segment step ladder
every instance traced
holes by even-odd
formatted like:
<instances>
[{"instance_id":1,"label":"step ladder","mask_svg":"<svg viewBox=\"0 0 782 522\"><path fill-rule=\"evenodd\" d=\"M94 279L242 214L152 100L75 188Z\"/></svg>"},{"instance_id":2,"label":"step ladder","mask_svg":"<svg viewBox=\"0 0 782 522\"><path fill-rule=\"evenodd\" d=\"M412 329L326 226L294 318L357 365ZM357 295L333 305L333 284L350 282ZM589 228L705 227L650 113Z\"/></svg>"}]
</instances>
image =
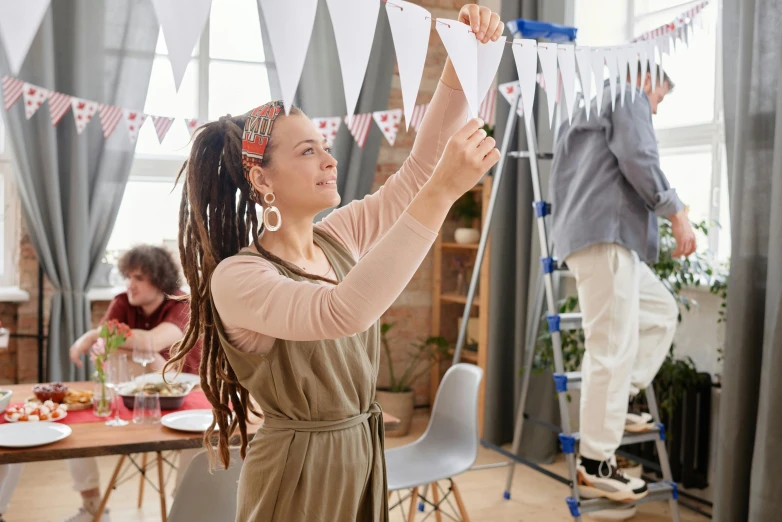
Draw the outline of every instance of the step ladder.
<instances>
[{"instance_id":1,"label":"step ladder","mask_svg":"<svg viewBox=\"0 0 782 522\"><path fill-rule=\"evenodd\" d=\"M581 328L581 313L558 313L554 278L568 269L552 257L552 245L547 234L546 217L551 214L551 205L543 200L540 181L538 160L552 160L553 154L539 153L534 123L525 121L527 151L509 151L511 140L516 127L517 107L521 100L517 97L510 107L501 148L501 156L494 173L494 181L481 236L453 360L454 365L459 362L466 338L468 321L476 292L483 258L488 239L494 207L507 159L529 159L534 199L533 205L540 244L542 270L537 282L535 308L528 322L523 378L511 453L484 440L481 444L511 459L506 463L476 467L472 469L509 466L504 497L509 499L516 462L522 463L569 486L572 494L564 500L574 520L580 521L582 514L610 509L619 509L654 501L668 501L673 522L680 522L678 502L678 486L673 480L665 444L665 428L660 419L653 386L648 386L645 391L649 409L655 423L655 429L642 433L625 433L621 445L655 441L663 478L662 482L648 483L648 495L633 503L617 502L602 498L582 499L579 495L576 467L576 445L579 440L579 434L571 430L567 396L569 390L579 389L581 385L581 372L564 372L561 332ZM546 319L551 335L555 367L554 378L561 419L559 427L528 417L525 412L531 373L544 301L547 309ZM562 477L523 458L517 456L522 437L525 420L541 424L556 432L567 461L568 477ZM558 110L557 122L561 120Z\"/></svg>"}]
</instances>

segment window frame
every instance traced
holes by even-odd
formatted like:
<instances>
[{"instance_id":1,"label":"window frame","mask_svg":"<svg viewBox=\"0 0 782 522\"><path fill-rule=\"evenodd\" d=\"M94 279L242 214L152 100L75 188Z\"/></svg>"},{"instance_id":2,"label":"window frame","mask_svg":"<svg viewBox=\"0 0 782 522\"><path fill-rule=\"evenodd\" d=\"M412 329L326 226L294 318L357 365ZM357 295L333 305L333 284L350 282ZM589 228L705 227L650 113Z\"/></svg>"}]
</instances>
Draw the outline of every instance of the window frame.
<instances>
[{"instance_id":1,"label":"window frame","mask_svg":"<svg viewBox=\"0 0 782 522\"><path fill-rule=\"evenodd\" d=\"M0 173L3 179L4 201L0 202L3 206L3 227L4 231L3 244L3 269L0 273L0 288L19 287L19 263L21 218L20 200L16 185L16 171L10 149L10 143L6 132L0 129ZM0 125L5 125L4 121Z\"/></svg>"}]
</instances>

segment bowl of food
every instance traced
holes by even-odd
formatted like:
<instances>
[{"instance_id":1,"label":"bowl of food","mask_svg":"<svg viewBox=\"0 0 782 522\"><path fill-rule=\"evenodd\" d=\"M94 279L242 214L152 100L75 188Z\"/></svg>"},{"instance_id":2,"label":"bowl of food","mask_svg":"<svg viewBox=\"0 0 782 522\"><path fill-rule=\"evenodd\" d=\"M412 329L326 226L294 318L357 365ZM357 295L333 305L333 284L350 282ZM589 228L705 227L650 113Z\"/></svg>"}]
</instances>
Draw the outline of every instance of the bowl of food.
<instances>
[{"instance_id":1,"label":"bowl of food","mask_svg":"<svg viewBox=\"0 0 782 522\"><path fill-rule=\"evenodd\" d=\"M133 409L135 396L138 392L158 393L160 397L160 404L161 410L175 410L181 408L187 396L194 387L194 383L171 382L173 383L157 382L137 382L128 384L119 390L124 404L128 409Z\"/></svg>"},{"instance_id":2,"label":"bowl of food","mask_svg":"<svg viewBox=\"0 0 782 522\"><path fill-rule=\"evenodd\" d=\"M0 412L4 411L8 408L12 395L12 391L7 389L0 389Z\"/></svg>"}]
</instances>

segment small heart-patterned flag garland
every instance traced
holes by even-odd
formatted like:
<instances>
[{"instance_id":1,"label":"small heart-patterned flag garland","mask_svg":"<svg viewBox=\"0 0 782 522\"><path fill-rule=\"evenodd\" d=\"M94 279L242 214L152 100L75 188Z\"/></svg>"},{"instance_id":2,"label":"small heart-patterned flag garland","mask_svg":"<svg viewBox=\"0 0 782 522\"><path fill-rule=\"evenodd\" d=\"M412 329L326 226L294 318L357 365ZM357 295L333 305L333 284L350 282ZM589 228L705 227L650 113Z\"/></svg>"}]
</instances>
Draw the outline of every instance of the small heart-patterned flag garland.
<instances>
[{"instance_id":1,"label":"small heart-patterned flag garland","mask_svg":"<svg viewBox=\"0 0 782 522\"><path fill-rule=\"evenodd\" d=\"M417 133L419 129L424 117L426 111L428 107L428 104L419 104L414 107L413 111L410 121L410 125Z\"/></svg>"},{"instance_id":2,"label":"small heart-patterned flag garland","mask_svg":"<svg viewBox=\"0 0 782 522\"><path fill-rule=\"evenodd\" d=\"M201 126L207 122L206 120L198 119L185 119L186 126L190 136L192 137L195 131Z\"/></svg>"},{"instance_id":3,"label":"small heart-patterned flag garland","mask_svg":"<svg viewBox=\"0 0 782 522\"><path fill-rule=\"evenodd\" d=\"M49 108L52 126L57 126L71 106L71 96L57 92L52 92L49 98Z\"/></svg>"},{"instance_id":4,"label":"small heart-patterned flag garland","mask_svg":"<svg viewBox=\"0 0 782 522\"><path fill-rule=\"evenodd\" d=\"M392 146L394 145L403 113L402 109L391 109L393 110L377 111L372 113L373 118L388 142Z\"/></svg>"},{"instance_id":5,"label":"small heart-patterned flag garland","mask_svg":"<svg viewBox=\"0 0 782 522\"><path fill-rule=\"evenodd\" d=\"M138 137L139 130L146 120L147 115L139 112L128 109L123 110L124 117L128 131L129 139L131 144L135 143Z\"/></svg>"},{"instance_id":6,"label":"small heart-patterned flag garland","mask_svg":"<svg viewBox=\"0 0 782 522\"><path fill-rule=\"evenodd\" d=\"M157 135L161 144L169 130L175 118L156 116L152 116L152 118Z\"/></svg>"},{"instance_id":7,"label":"small heart-patterned flag garland","mask_svg":"<svg viewBox=\"0 0 782 522\"><path fill-rule=\"evenodd\" d=\"M77 130L79 134L84 130L95 114L98 108L98 103L96 102L73 97L71 103Z\"/></svg>"},{"instance_id":8,"label":"small heart-patterned flag garland","mask_svg":"<svg viewBox=\"0 0 782 522\"><path fill-rule=\"evenodd\" d=\"M347 115L344 120L350 131L360 148L364 148L369 131L371 127L372 115L371 113L366 113L362 114L357 114L350 118Z\"/></svg>"},{"instance_id":9,"label":"small heart-patterned flag garland","mask_svg":"<svg viewBox=\"0 0 782 522\"><path fill-rule=\"evenodd\" d=\"M519 81L513 81L498 85L498 89L502 95L510 105L516 102L516 97L520 95L520 85ZM523 117L523 106L520 102L517 107L517 113L519 117Z\"/></svg>"},{"instance_id":10,"label":"small heart-patterned flag garland","mask_svg":"<svg viewBox=\"0 0 782 522\"><path fill-rule=\"evenodd\" d=\"M321 134L327 141L329 146L332 147L337 136L342 118L338 116L334 117L312 118L312 121L318 129Z\"/></svg>"},{"instance_id":11,"label":"small heart-patterned flag garland","mask_svg":"<svg viewBox=\"0 0 782 522\"><path fill-rule=\"evenodd\" d=\"M479 109L478 116L487 124L491 126L494 125L494 118L496 105L497 93L495 90L489 90L486 95Z\"/></svg>"},{"instance_id":12,"label":"small heart-patterned flag garland","mask_svg":"<svg viewBox=\"0 0 782 522\"><path fill-rule=\"evenodd\" d=\"M34 115L44 102L49 97L50 91L47 89L34 85L28 83L24 83L23 92L23 98L25 109L25 115L28 120Z\"/></svg>"},{"instance_id":13,"label":"small heart-patterned flag garland","mask_svg":"<svg viewBox=\"0 0 782 522\"><path fill-rule=\"evenodd\" d=\"M8 111L22 95L24 87L24 82L15 78L8 76L3 76L2 81L2 85L5 110Z\"/></svg>"},{"instance_id":14,"label":"small heart-patterned flag garland","mask_svg":"<svg viewBox=\"0 0 782 522\"><path fill-rule=\"evenodd\" d=\"M102 104L99 104L98 111L104 136L104 139L108 139L113 133L122 117L122 108L114 106Z\"/></svg>"}]
</instances>

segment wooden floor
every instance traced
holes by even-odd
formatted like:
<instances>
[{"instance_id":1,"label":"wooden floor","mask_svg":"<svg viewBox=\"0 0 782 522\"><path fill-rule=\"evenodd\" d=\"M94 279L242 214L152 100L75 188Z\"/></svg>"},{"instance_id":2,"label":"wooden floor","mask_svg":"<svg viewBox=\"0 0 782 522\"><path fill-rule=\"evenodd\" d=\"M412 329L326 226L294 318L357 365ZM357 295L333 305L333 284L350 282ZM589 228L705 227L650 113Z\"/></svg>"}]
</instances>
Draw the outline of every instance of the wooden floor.
<instances>
[{"instance_id":1,"label":"wooden floor","mask_svg":"<svg viewBox=\"0 0 782 522\"><path fill-rule=\"evenodd\" d=\"M508 501L502 498L506 474L506 468L499 468L469 472L459 477L456 481L461 491L472 522L572 521L564 503L564 497L568 495L568 488L524 466L517 466L513 484L512 499ZM27 464L8 512L3 514L6 522L62 522L77 511L81 503L79 495L72 491L69 475L64 462ZM161 520L157 494L148 485L145 491L143 508L137 508L138 478L136 477L118 488L112 495L109 504L112 522L150 522ZM670 521L666 503L649 503L639 506L637 515L631 519L635 522L657 522ZM428 419L425 411L416 414L411 435L404 438L387 438L387 448L414 441L424 430ZM116 462L116 457L99 458L102 484L107 483ZM504 461L503 457L481 447L477 464ZM682 508L682 522L702 522L709 519ZM392 512L391 522L399 522L405 520L398 510ZM557 462L551 469L563 474L565 462ZM417 513L416 521L423 521L425 514ZM168 485L170 490L174 481L173 475ZM434 516L429 516L426 521L434 522ZM584 520L596 520L585 516ZM443 521L451 520L444 516Z\"/></svg>"}]
</instances>

